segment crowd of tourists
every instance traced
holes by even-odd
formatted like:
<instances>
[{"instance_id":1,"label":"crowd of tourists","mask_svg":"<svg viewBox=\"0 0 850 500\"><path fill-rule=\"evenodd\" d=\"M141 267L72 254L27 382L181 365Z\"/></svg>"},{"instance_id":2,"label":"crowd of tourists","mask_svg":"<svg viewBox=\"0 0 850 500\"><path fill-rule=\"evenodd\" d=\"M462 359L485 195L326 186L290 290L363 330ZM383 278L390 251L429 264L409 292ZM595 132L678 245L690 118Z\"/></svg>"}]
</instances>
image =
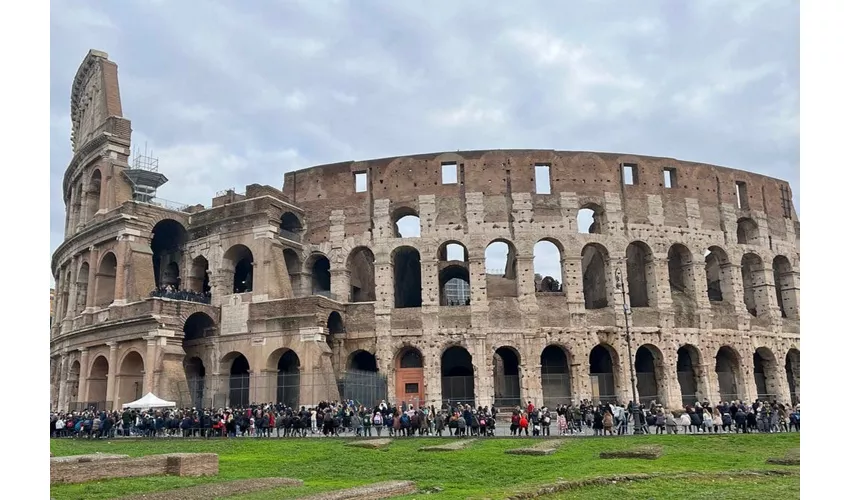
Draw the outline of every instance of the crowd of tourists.
<instances>
[{"instance_id":1,"label":"crowd of tourists","mask_svg":"<svg viewBox=\"0 0 850 500\"><path fill-rule=\"evenodd\" d=\"M180 289L172 285L163 285L163 286L151 292L150 297L168 298L170 299L194 302L209 304L211 299L211 291L199 292L190 290Z\"/></svg>"},{"instance_id":2,"label":"crowd of tourists","mask_svg":"<svg viewBox=\"0 0 850 500\"><path fill-rule=\"evenodd\" d=\"M204 409L194 408L109 411L92 409L79 412L51 412L50 437L102 438L129 437L297 437L320 436L331 437L345 435L357 437L385 436L398 438L417 436L495 436L497 427L508 423L509 436L593 435L598 436L625 435L634 424L645 433L663 434L800 432L800 407L773 402L754 401L751 405L741 401L725 402L712 406L707 402L691 404L679 411L673 411L656 404L644 405L605 403L592 404L586 400L577 405L558 405L554 408L537 407L531 402L500 417L496 408L448 402L438 410L433 407L415 407L406 404L390 405L383 401L372 408L353 402L323 402L313 407L290 408L282 404L255 404L244 408Z\"/></svg>"}]
</instances>

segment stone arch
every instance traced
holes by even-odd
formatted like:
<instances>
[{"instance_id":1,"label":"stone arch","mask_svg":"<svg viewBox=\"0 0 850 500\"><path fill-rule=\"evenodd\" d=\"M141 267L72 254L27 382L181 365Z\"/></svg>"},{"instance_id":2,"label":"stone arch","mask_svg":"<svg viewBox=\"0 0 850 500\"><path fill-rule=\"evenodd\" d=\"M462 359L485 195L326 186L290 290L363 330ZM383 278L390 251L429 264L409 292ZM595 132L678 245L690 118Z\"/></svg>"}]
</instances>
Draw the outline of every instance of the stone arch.
<instances>
[{"instance_id":1,"label":"stone arch","mask_svg":"<svg viewBox=\"0 0 850 500\"><path fill-rule=\"evenodd\" d=\"M710 302L719 302L728 301L733 296L732 269L732 265L725 250L717 246L710 246L705 255L705 270L707 285L707 293Z\"/></svg>"},{"instance_id":2,"label":"stone arch","mask_svg":"<svg viewBox=\"0 0 850 500\"><path fill-rule=\"evenodd\" d=\"M521 384L521 373L520 369L521 363L521 356L517 349L511 346L500 346L495 351L493 355L493 374L495 401L494 404L497 407L514 407L522 405L520 390Z\"/></svg>"},{"instance_id":3,"label":"stone arch","mask_svg":"<svg viewBox=\"0 0 850 500\"><path fill-rule=\"evenodd\" d=\"M664 368L664 361L662 352L657 346L650 344L642 344L635 352L635 371L637 386L638 396L640 403L648 406L653 400L665 406L668 402L666 396L666 376Z\"/></svg>"},{"instance_id":4,"label":"stone arch","mask_svg":"<svg viewBox=\"0 0 850 500\"><path fill-rule=\"evenodd\" d=\"M195 408L202 408L210 406L205 403L205 388L206 368L202 359L198 356L187 356L184 359L183 365L189 392L189 400Z\"/></svg>"},{"instance_id":5,"label":"stone arch","mask_svg":"<svg viewBox=\"0 0 850 500\"><path fill-rule=\"evenodd\" d=\"M692 405L699 401L700 395L700 381L702 361L700 352L698 348L691 344L686 344L677 349L677 377L680 387L681 397L683 405ZM703 397L708 396L704 392Z\"/></svg>"},{"instance_id":6,"label":"stone arch","mask_svg":"<svg viewBox=\"0 0 850 500\"><path fill-rule=\"evenodd\" d=\"M214 336L216 327L215 321L207 314L203 312L195 312L188 317L184 323L183 330L184 337L183 342L184 346L188 343L194 342Z\"/></svg>"},{"instance_id":7,"label":"stone arch","mask_svg":"<svg viewBox=\"0 0 850 500\"><path fill-rule=\"evenodd\" d=\"M589 364L591 387L594 401L609 402L613 403L617 401L617 389L619 385L619 374L617 368L619 366L618 355L613 346L603 343L599 343L589 352Z\"/></svg>"},{"instance_id":8,"label":"stone arch","mask_svg":"<svg viewBox=\"0 0 850 500\"><path fill-rule=\"evenodd\" d=\"M740 357L736 350L730 346L724 345L718 349L715 359L715 372L718 380L720 400L722 401L742 400L740 392L743 380Z\"/></svg>"},{"instance_id":9,"label":"stone arch","mask_svg":"<svg viewBox=\"0 0 850 500\"><path fill-rule=\"evenodd\" d=\"M296 298L301 296L301 273L302 275L300 258L296 252L288 247L283 250L283 256L293 293L293 297Z\"/></svg>"},{"instance_id":10,"label":"stone arch","mask_svg":"<svg viewBox=\"0 0 850 500\"><path fill-rule=\"evenodd\" d=\"M608 279L609 273L609 256L608 251L605 247L598 243L591 243L584 246L581 253L583 292L586 309L599 309L608 307L609 303Z\"/></svg>"},{"instance_id":11,"label":"stone arch","mask_svg":"<svg viewBox=\"0 0 850 500\"><path fill-rule=\"evenodd\" d=\"M760 312L759 302L767 297L760 297L759 289L763 283L763 278L760 274L764 267L761 257L754 253L750 252L742 256L741 265L741 272L742 278L744 303L747 311L754 317L758 316Z\"/></svg>"},{"instance_id":12,"label":"stone arch","mask_svg":"<svg viewBox=\"0 0 850 500\"><path fill-rule=\"evenodd\" d=\"M236 351L232 351L223 357L221 363L222 368L227 367L228 379L228 405L232 408L240 408L248 406L251 402L250 397L251 373L250 365L246 356L240 352Z\"/></svg>"},{"instance_id":13,"label":"stone arch","mask_svg":"<svg viewBox=\"0 0 850 500\"><path fill-rule=\"evenodd\" d=\"M442 396L443 402L452 404L459 403L475 406L475 370L471 355L467 349L460 345L455 344L447 346L440 356Z\"/></svg>"},{"instance_id":14,"label":"stone arch","mask_svg":"<svg viewBox=\"0 0 850 500\"><path fill-rule=\"evenodd\" d=\"M379 372L377 360L374 354L364 349L360 349L351 353L348 358L346 365L348 370L351 370L365 372Z\"/></svg>"},{"instance_id":15,"label":"stone arch","mask_svg":"<svg viewBox=\"0 0 850 500\"><path fill-rule=\"evenodd\" d=\"M332 311L329 315L326 324L327 332L326 337L326 341L333 351L334 340L336 336L345 332L345 328L343 319L340 313L336 311Z\"/></svg>"},{"instance_id":16,"label":"stone arch","mask_svg":"<svg viewBox=\"0 0 850 500\"><path fill-rule=\"evenodd\" d=\"M439 262L461 262L466 263L469 261L467 248L464 244L456 240L449 240L442 243L439 247L437 253L437 258Z\"/></svg>"},{"instance_id":17,"label":"stone arch","mask_svg":"<svg viewBox=\"0 0 850 500\"><path fill-rule=\"evenodd\" d=\"M421 261L419 251L411 246L401 246L394 249L391 255L391 260L393 268L394 304L396 308L414 308L421 307L422 299Z\"/></svg>"},{"instance_id":18,"label":"stone arch","mask_svg":"<svg viewBox=\"0 0 850 500\"><path fill-rule=\"evenodd\" d=\"M107 358L102 355L98 355L91 364L87 383L88 387L88 391L87 402L96 403L97 408L108 408L107 402L110 398L107 394L107 384L109 368L109 364Z\"/></svg>"},{"instance_id":19,"label":"stone arch","mask_svg":"<svg viewBox=\"0 0 850 500\"><path fill-rule=\"evenodd\" d=\"M535 277L535 292L563 292L562 264L563 260L563 245L557 240L550 237L545 237L536 242L533 248L533 262Z\"/></svg>"},{"instance_id":20,"label":"stone arch","mask_svg":"<svg viewBox=\"0 0 850 500\"><path fill-rule=\"evenodd\" d=\"M350 302L374 302L376 298L375 271L375 257L372 251L368 247L362 246L358 246L352 250L348 257L346 265L349 272L350 288Z\"/></svg>"},{"instance_id":21,"label":"stone arch","mask_svg":"<svg viewBox=\"0 0 850 500\"><path fill-rule=\"evenodd\" d=\"M584 203L578 211L577 216L577 229L579 234L603 234L606 224L606 218L604 209L599 205L595 203Z\"/></svg>"},{"instance_id":22,"label":"stone arch","mask_svg":"<svg viewBox=\"0 0 850 500\"><path fill-rule=\"evenodd\" d=\"M274 351L268 358L267 369L272 372L276 372L276 397L275 402L282 403L286 406L292 408L298 408L300 398L301 372L301 362L296 352L291 349L285 348L281 348Z\"/></svg>"},{"instance_id":23,"label":"stone arch","mask_svg":"<svg viewBox=\"0 0 850 500\"><path fill-rule=\"evenodd\" d=\"M118 401L115 402L115 406L119 408L124 404L134 401L143 396L144 380L144 376L146 369L144 358L137 350L131 350L126 353L118 364L119 372L117 376L118 386Z\"/></svg>"},{"instance_id":24,"label":"stone arch","mask_svg":"<svg viewBox=\"0 0 850 500\"><path fill-rule=\"evenodd\" d=\"M471 295L468 258L468 252L465 246L457 241L451 240L442 243L437 252L438 265L439 297L441 306L459 306L470 305Z\"/></svg>"},{"instance_id":25,"label":"stone arch","mask_svg":"<svg viewBox=\"0 0 850 500\"><path fill-rule=\"evenodd\" d=\"M188 237L188 233L182 224L173 219L161 219L152 229L151 247L155 284L157 289L166 286L171 286L177 289L181 289L181 279L179 267L183 260L184 247Z\"/></svg>"},{"instance_id":26,"label":"stone arch","mask_svg":"<svg viewBox=\"0 0 850 500\"><path fill-rule=\"evenodd\" d=\"M780 366L773 352L769 348L761 346L757 348L753 353L753 373L756 389L758 399L762 401L771 401L779 399L783 392L781 382L781 371Z\"/></svg>"},{"instance_id":27,"label":"stone arch","mask_svg":"<svg viewBox=\"0 0 850 500\"><path fill-rule=\"evenodd\" d=\"M553 409L562 404L572 404L571 354L568 349L561 345L555 344L548 344L541 352L540 358L543 405Z\"/></svg>"},{"instance_id":28,"label":"stone arch","mask_svg":"<svg viewBox=\"0 0 850 500\"><path fill-rule=\"evenodd\" d=\"M396 238L420 237L421 233L421 226L419 214L416 210L410 207L404 206L395 209L392 213L391 217L393 233Z\"/></svg>"},{"instance_id":29,"label":"stone arch","mask_svg":"<svg viewBox=\"0 0 850 500\"><path fill-rule=\"evenodd\" d=\"M786 354L785 359L785 371L791 399L791 405L797 405L800 401L800 351L796 348L790 348Z\"/></svg>"},{"instance_id":30,"label":"stone arch","mask_svg":"<svg viewBox=\"0 0 850 500\"><path fill-rule=\"evenodd\" d=\"M416 347L407 345L399 349L394 358L396 401L402 401L411 403L418 407L423 402L425 397L424 390L424 358L421 351Z\"/></svg>"},{"instance_id":31,"label":"stone arch","mask_svg":"<svg viewBox=\"0 0 850 500\"><path fill-rule=\"evenodd\" d=\"M758 226L754 220L746 217L738 218L736 232L738 244L747 245L754 245L758 243L759 237L759 233Z\"/></svg>"},{"instance_id":32,"label":"stone arch","mask_svg":"<svg viewBox=\"0 0 850 500\"><path fill-rule=\"evenodd\" d=\"M192 260L189 278L189 290L207 296L211 296L211 290L209 274L209 263L206 257L199 255Z\"/></svg>"},{"instance_id":33,"label":"stone arch","mask_svg":"<svg viewBox=\"0 0 850 500\"><path fill-rule=\"evenodd\" d=\"M117 270L117 259L114 253L110 251L104 254L100 261L95 281L95 305L98 307L108 307L115 299L115 289Z\"/></svg>"},{"instance_id":34,"label":"stone arch","mask_svg":"<svg viewBox=\"0 0 850 500\"><path fill-rule=\"evenodd\" d=\"M77 276L76 289L76 293L74 309L75 316L83 311L86 307L88 295L89 281L89 276L90 270L88 262L84 261L80 266Z\"/></svg>"},{"instance_id":35,"label":"stone arch","mask_svg":"<svg viewBox=\"0 0 850 500\"><path fill-rule=\"evenodd\" d=\"M679 243L672 244L668 251L668 268L669 282L674 302L676 304L676 296L683 296L687 298L689 302L693 302L696 296L695 275L693 256L687 246Z\"/></svg>"},{"instance_id":36,"label":"stone arch","mask_svg":"<svg viewBox=\"0 0 850 500\"><path fill-rule=\"evenodd\" d=\"M507 297L516 297L518 293L517 252L513 243L506 239L500 238L490 242L485 249L485 265L487 298Z\"/></svg>"},{"instance_id":37,"label":"stone arch","mask_svg":"<svg viewBox=\"0 0 850 500\"><path fill-rule=\"evenodd\" d=\"M306 264L308 267L311 278L311 294L331 297L331 284L330 261L326 255L319 253L313 253L307 260Z\"/></svg>"},{"instance_id":38,"label":"stone arch","mask_svg":"<svg viewBox=\"0 0 850 500\"><path fill-rule=\"evenodd\" d=\"M797 294L798 290L796 285L795 274L794 270L788 258L783 255L777 255L773 261L774 284L776 293L777 303L783 318L799 318Z\"/></svg>"},{"instance_id":39,"label":"stone arch","mask_svg":"<svg viewBox=\"0 0 850 500\"><path fill-rule=\"evenodd\" d=\"M103 177L100 169L95 169L89 177L86 213L86 222L90 221L102 207L100 206Z\"/></svg>"},{"instance_id":40,"label":"stone arch","mask_svg":"<svg viewBox=\"0 0 850 500\"><path fill-rule=\"evenodd\" d=\"M654 263L651 249L647 244L641 241L633 241L626 247L626 270L628 285L628 289L629 303L631 307L647 307L654 306Z\"/></svg>"},{"instance_id":41,"label":"stone arch","mask_svg":"<svg viewBox=\"0 0 850 500\"><path fill-rule=\"evenodd\" d=\"M281 237L294 241L300 241L303 228L300 218L292 212L286 211L281 214L279 225L279 233Z\"/></svg>"},{"instance_id":42,"label":"stone arch","mask_svg":"<svg viewBox=\"0 0 850 500\"><path fill-rule=\"evenodd\" d=\"M253 288L253 282L254 258L253 253L250 248L242 244L236 244L229 248L224 255L224 268L231 272L233 277L232 282L231 293L244 293L251 292Z\"/></svg>"}]
</instances>

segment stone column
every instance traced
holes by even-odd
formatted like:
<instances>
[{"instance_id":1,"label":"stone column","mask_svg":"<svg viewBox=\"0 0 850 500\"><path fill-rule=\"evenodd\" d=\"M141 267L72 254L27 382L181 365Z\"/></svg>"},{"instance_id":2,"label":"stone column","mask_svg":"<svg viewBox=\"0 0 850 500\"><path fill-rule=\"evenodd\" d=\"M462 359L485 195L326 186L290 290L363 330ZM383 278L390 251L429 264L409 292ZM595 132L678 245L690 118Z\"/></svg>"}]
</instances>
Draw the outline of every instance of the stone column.
<instances>
[{"instance_id":1,"label":"stone column","mask_svg":"<svg viewBox=\"0 0 850 500\"><path fill-rule=\"evenodd\" d=\"M128 255L131 253L128 247L129 243L128 235L123 235L119 237L119 241L114 253L116 257L116 271L114 291L114 299L111 305L124 305L127 301L127 293L128 289L127 282L127 278L131 275L132 271L131 261L128 259Z\"/></svg>"},{"instance_id":2,"label":"stone column","mask_svg":"<svg viewBox=\"0 0 850 500\"><path fill-rule=\"evenodd\" d=\"M110 400L106 403L110 406L114 406L114 402L117 401L117 397L115 393L116 385L117 357L118 346L117 342L108 342L109 349L108 366L107 383L106 396Z\"/></svg>"},{"instance_id":3,"label":"stone column","mask_svg":"<svg viewBox=\"0 0 850 500\"><path fill-rule=\"evenodd\" d=\"M157 344L158 338L154 336L146 337L147 343L147 349L144 364L143 395L153 391L154 387L154 374L156 365L157 351Z\"/></svg>"},{"instance_id":4,"label":"stone column","mask_svg":"<svg viewBox=\"0 0 850 500\"><path fill-rule=\"evenodd\" d=\"M65 411L67 407L65 401L67 389L68 367L68 356L66 352L62 352L60 356L59 369L59 386L57 406L57 411Z\"/></svg>"},{"instance_id":5,"label":"stone column","mask_svg":"<svg viewBox=\"0 0 850 500\"><path fill-rule=\"evenodd\" d=\"M432 405L439 410L442 406L442 391L441 368L439 350L434 348L427 348L422 351L423 358L424 397L428 405Z\"/></svg>"},{"instance_id":6,"label":"stone column","mask_svg":"<svg viewBox=\"0 0 850 500\"><path fill-rule=\"evenodd\" d=\"M483 252L473 256L471 251L469 251L469 260L468 264L470 281L470 300L471 322L473 330L479 332L486 332L489 326L489 301L487 295L487 288L485 262Z\"/></svg>"},{"instance_id":7,"label":"stone column","mask_svg":"<svg viewBox=\"0 0 850 500\"><path fill-rule=\"evenodd\" d=\"M534 364L521 364L519 368L520 380L520 398L521 402L526 402L530 400L538 407L542 407L544 398L541 379L542 367L539 362Z\"/></svg>"},{"instance_id":8,"label":"stone column","mask_svg":"<svg viewBox=\"0 0 850 500\"><path fill-rule=\"evenodd\" d=\"M759 269L752 270L753 280L754 294L758 316L765 316L769 318L774 325L781 327L782 321L781 312L777 298L774 282L774 275L772 267L768 266L764 266Z\"/></svg>"},{"instance_id":9,"label":"stone column","mask_svg":"<svg viewBox=\"0 0 850 500\"><path fill-rule=\"evenodd\" d=\"M522 317L524 329L536 329L538 326L538 308L534 278L533 251L530 256L526 251L516 257L517 275L517 284L518 300Z\"/></svg>"},{"instance_id":10,"label":"stone column","mask_svg":"<svg viewBox=\"0 0 850 500\"><path fill-rule=\"evenodd\" d=\"M628 306L630 311L628 281L625 258L621 259L615 259L611 258L608 267L606 289L608 290L609 304L613 311L615 325L621 328L625 328L624 306ZM617 288L617 271L621 270L620 281L620 285L625 291L625 296L621 290ZM629 317L630 326L633 326L631 317Z\"/></svg>"},{"instance_id":11,"label":"stone column","mask_svg":"<svg viewBox=\"0 0 850 500\"><path fill-rule=\"evenodd\" d=\"M71 320L77 313L78 298L77 300L78 289L77 285L79 269L79 265L78 258L74 257L70 262L71 270L70 283L68 283L69 291L68 305L63 319Z\"/></svg>"},{"instance_id":12,"label":"stone column","mask_svg":"<svg viewBox=\"0 0 850 500\"><path fill-rule=\"evenodd\" d=\"M650 275L647 284L649 302L650 306L655 305L659 312L659 326L668 328L675 326L672 293L670 285L669 266L669 260L666 255L658 258L654 258L651 265L651 268L647 267L647 274Z\"/></svg>"},{"instance_id":13,"label":"stone column","mask_svg":"<svg viewBox=\"0 0 850 500\"><path fill-rule=\"evenodd\" d=\"M85 186L84 185L79 197L79 204L77 210L77 217L76 232L79 232L86 223L87 219L88 194Z\"/></svg>"},{"instance_id":14,"label":"stone column","mask_svg":"<svg viewBox=\"0 0 850 500\"><path fill-rule=\"evenodd\" d=\"M86 307L87 312L91 312L95 305L96 293L96 282L97 270L99 262L98 260L100 252L94 247L90 247L89 252L89 272L87 288Z\"/></svg>"},{"instance_id":15,"label":"stone column","mask_svg":"<svg viewBox=\"0 0 850 500\"><path fill-rule=\"evenodd\" d=\"M350 273L349 269L343 267L341 268L337 267L330 270L331 280L331 292L335 299L340 302L350 302Z\"/></svg>"},{"instance_id":16,"label":"stone column","mask_svg":"<svg viewBox=\"0 0 850 500\"><path fill-rule=\"evenodd\" d=\"M664 372L666 393L665 398L661 403L668 408L681 408L683 405L681 394L681 387L678 379L677 368L677 358L667 357L663 366ZM660 383L659 384L659 392L661 392Z\"/></svg>"},{"instance_id":17,"label":"stone column","mask_svg":"<svg viewBox=\"0 0 850 500\"><path fill-rule=\"evenodd\" d=\"M88 348L80 348L80 372L79 376L78 399L83 402L88 402L88 383L89 373L88 352Z\"/></svg>"},{"instance_id":18,"label":"stone column","mask_svg":"<svg viewBox=\"0 0 850 500\"><path fill-rule=\"evenodd\" d=\"M586 325L586 311L584 303L582 263L580 253L562 258L562 285L566 296L567 306L570 316L570 325L580 327Z\"/></svg>"},{"instance_id":19,"label":"stone column","mask_svg":"<svg viewBox=\"0 0 850 500\"><path fill-rule=\"evenodd\" d=\"M739 372L740 376L738 380L738 391L741 398L751 404L756 399L758 394L754 376L754 368L752 355L748 356L740 356L740 365Z\"/></svg>"},{"instance_id":20,"label":"stone column","mask_svg":"<svg viewBox=\"0 0 850 500\"><path fill-rule=\"evenodd\" d=\"M592 395L588 357L584 355L583 361L579 361L575 358L571 356L570 363L570 372L571 392L574 405L585 399L590 399Z\"/></svg>"},{"instance_id":21,"label":"stone column","mask_svg":"<svg viewBox=\"0 0 850 500\"><path fill-rule=\"evenodd\" d=\"M707 331L712 329L712 322L711 305L708 296L707 278L704 264L700 264L695 259L684 269L686 282L690 280L692 284L692 290L690 290L694 297L699 317L699 326L700 330Z\"/></svg>"}]
</instances>

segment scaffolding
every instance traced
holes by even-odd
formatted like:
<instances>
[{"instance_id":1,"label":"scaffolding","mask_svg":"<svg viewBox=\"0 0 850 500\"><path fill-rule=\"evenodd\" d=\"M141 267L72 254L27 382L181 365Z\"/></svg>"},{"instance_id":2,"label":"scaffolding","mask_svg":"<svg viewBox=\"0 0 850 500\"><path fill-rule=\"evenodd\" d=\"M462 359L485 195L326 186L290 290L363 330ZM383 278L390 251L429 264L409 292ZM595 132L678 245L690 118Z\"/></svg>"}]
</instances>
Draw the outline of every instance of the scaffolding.
<instances>
[{"instance_id":1,"label":"scaffolding","mask_svg":"<svg viewBox=\"0 0 850 500\"><path fill-rule=\"evenodd\" d=\"M153 156L153 151L148 152L147 143L142 153L135 149L131 168L124 171L133 188L133 200L145 203L151 203L155 200L157 189L168 181L167 177L159 172L159 159Z\"/></svg>"}]
</instances>

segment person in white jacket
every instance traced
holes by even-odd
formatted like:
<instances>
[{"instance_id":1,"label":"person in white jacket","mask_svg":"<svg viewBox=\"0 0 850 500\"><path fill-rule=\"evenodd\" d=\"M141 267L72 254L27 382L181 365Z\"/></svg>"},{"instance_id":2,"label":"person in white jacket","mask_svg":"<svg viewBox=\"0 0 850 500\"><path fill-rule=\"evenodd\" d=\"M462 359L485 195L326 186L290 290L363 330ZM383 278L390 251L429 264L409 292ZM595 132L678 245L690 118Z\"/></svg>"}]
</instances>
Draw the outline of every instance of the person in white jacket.
<instances>
[{"instance_id":1,"label":"person in white jacket","mask_svg":"<svg viewBox=\"0 0 850 500\"><path fill-rule=\"evenodd\" d=\"M683 412L679 420L679 424L683 427L683 433L687 433L688 428L692 425L690 417L687 412Z\"/></svg>"}]
</instances>

